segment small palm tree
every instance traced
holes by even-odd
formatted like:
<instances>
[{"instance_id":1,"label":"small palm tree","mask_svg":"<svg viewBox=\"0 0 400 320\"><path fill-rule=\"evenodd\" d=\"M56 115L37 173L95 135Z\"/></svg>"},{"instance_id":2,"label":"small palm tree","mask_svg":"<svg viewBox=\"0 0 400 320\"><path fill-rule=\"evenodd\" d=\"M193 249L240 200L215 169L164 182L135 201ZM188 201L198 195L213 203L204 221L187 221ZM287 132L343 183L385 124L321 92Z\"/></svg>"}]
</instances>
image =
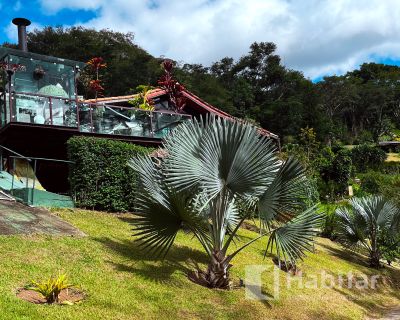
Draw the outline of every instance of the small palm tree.
<instances>
[{"instance_id":1,"label":"small palm tree","mask_svg":"<svg viewBox=\"0 0 400 320\"><path fill-rule=\"evenodd\" d=\"M209 118L199 121L187 122L179 126L166 140L164 144L169 156L159 165L154 164L150 157L139 157L131 160L129 164L138 174L141 187L137 199L137 217L134 221L134 229L139 238L142 247L152 254L165 255L171 246L178 231L182 228L189 229L198 239L211 259L207 271L196 270L188 276L191 280L211 288L226 288L230 286L229 271L232 259L243 249L260 238L269 235L266 251L275 247L279 261L294 263L298 259L303 257L305 251L312 249L312 240L316 233L316 228L321 221L321 215L315 213L316 207L306 208L304 201L307 197L307 181L302 168L297 161L290 159L285 162L280 161L275 147L271 140L259 134L257 128L249 125L232 121L213 118ZM228 252L237 235L238 230L246 218L255 210L262 223L262 231L259 236L235 250ZM240 215L237 208L240 201L241 208L249 209Z\"/></svg>"},{"instance_id":2,"label":"small palm tree","mask_svg":"<svg viewBox=\"0 0 400 320\"><path fill-rule=\"evenodd\" d=\"M339 207L336 212L339 219L338 230L338 240L345 246L351 249L356 250L362 249L367 251L369 255L370 265L373 267L379 267L382 253L380 250L379 239L383 232L390 237L396 237L399 231L400 215L400 209L390 202L385 200L382 196L369 196L361 198L353 198L350 202L350 206Z\"/></svg>"}]
</instances>

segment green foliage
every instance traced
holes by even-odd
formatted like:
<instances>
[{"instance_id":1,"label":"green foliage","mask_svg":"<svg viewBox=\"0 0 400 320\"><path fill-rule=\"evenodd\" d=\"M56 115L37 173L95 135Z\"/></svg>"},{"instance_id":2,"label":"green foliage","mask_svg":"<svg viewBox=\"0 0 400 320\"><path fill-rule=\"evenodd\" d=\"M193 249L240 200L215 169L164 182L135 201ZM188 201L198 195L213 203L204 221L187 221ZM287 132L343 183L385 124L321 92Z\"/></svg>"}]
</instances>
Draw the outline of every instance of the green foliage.
<instances>
[{"instance_id":1,"label":"green foliage","mask_svg":"<svg viewBox=\"0 0 400 320\"><path fill-rule=\"evenodd\" d=\"M360 176L361 178L361 189L366 192L370 194L380 194L382 186L388 182L388 179L382 173L374 171L369 171L369 172Z\"/></svg>"},{"instance_id":2,"label":"green foliage","mask_svg":"<svg viewBox=\"0 0 400 320\"><path fill-rule=\"evenodd\" d=\"M293 264L312 248L312 239L321 220L321 215L315 213L315 207L308 207L304 202L308 196L304 171L299 162L291 158L284 162L280 161L272 141L260 135L254 126L212 117L200 121L194 120L180 125L173 134L167 137L164 146L168 152L168 157L157 167L147 156L137 157L131 160L130 165L138 173L141 184L138 197L137 219L132 222L146 252L165 255L172 245L179 230L184 227L192 231L210 257L208 271L197 270L189 275L190 279L205 286L223 288L229 287L229 274L230 262L239 252L258 239L256 238L232 252L227 252L245 218L250 218L256 208L256 215L264 228L260 236L264 236L271 231L267 249L276 249L277 256ZM241 213L240 217L236 203L240 199ZM246 211L243 207L251 209Z\"/></svg>"},{"instance_id":3,"label":"green foliage","mask_svg":"<svg viewBox=\"0 0 400 320\"><path fill-rule=\"evenodd\" d=\"M154 109L154 104L152 100L148 98L148 94L151 89L153 89L153 87L144 85L140 85L136 87L137 98L136 96L134 99L128 101L129 104L136 108L149 111L153 111Z\"/></svg>"},{"instance_id":4,"label":"green foliage","mask_svg":"<svg viewBox=\"0 0 400 320\"><path fill-rule=\"evenodd\" d=\"M365 172L370 169L375 170L380 169L383 165L385 161L387 156L385 152L381 148L365 144L354 147L351 151L351 156L353 164L358 172Z\"/></svg>"},{"instance_id":5,"label":"green foliage","mask_svg":"<svg viewBox=\"0 0 400 320\"><path fill-rule=\"evenodd\" d=\"M337 205L335 204L331 204L327 203L325 204L321 204L320 206L325 215L325 218L321 233L321 236L328 238L332 240L336 239L336 231L338 222L338 218L335 212Z\"/></svg>"},{"instance_id":6,"label":"green foliage","mask_svg":"<svg viewBox=\"0 0 400 320\"><path fill-rule=\"evenodd\" d=\"M46 299L47 303L54 303L59 301L59 295L63 289L67 289L74 286L68 282L66 274L60 274L56 277L53 276L46 280L41 282L32 281L32 283L26 288L29 290L35 291L39 293Z\"/></svg>"},{"instance_id":7,"label":"green foliage","mask_svg":"<svg viewBox=\"0 0 400 320\"><path fill-rule=\"evenodd\" d=\"M252 119L265 128L284 137L297 135L301 128L314 127L318 142L329 143L339 140L348 143L376 142L384 137L393 137L393 132L400 127L400 88L397 84L400 78L400 67L374 63L363 63L358 70L351 71L342 76L326 77L316 84L305 78L301 72L285 68L276 52L276 44L269 42L255 42L250 46L249 51L236 61L232 58L226 57L208 67L200 64L181 64L176 71L177 79L188 89L208 102L237 117ZM108 66L104 76L104 88L108 95L115 96L129 93L130 89L144 83L155 86L162 71L160 67L161 60L152 56L135 44L133 34L102 30L86 29L81 27L61 28L44 27L46 28L28 33L28 48L34 52L82 61L86 61L94 56L103 57ZM79 86L79 93L83 94L83 87Z\"/></svg>"},{"instance_id":8,"label":"green foliage","mask_svg":"<svg viewBox=\"0 0 400 320\"><path fill-rule=\"evenodd\" d=\"M382 258L390 265L394 262L400 259L400 233L396 236L391 236L388 232L384 231L382 231L379 236L378 243L379 241L379 249L382 254Z\"/></svg>"},{"instance_id":9,"label":"green foliage","mask_svg":"<svg viewBox=\"0 0 400 320\"><path fill-rule=\"evenodd\" d=\"M72 193L78 207L102 210L115 212L119 212L132 210L135 202L135 194L137 187L136 180L136 176L132 169L127 165L128 160L139 154L145 154L149 153L150 149L144 147L112 140L106 139L82 137L72 137L67 144L69 159L74 162L70 168L70 181Z\"/></svg>"},{"instance_id":10,"label":"green foliage","mask_svg":"<svg viewBox=\"0 0 400 320\"><path fill-rule=\"evenodd\" d=\"M134 43L134 38L133 33L123 33L104 29L99 31L78 27L65 28L61 27L47 27L28 32L28 46L30 51L37 53L86 62L93 57L102 57L107 64L107 68L104 73L103 84L106 93L111 96L116 96L126 94L133 88L144 83L155 84L162 71L160 64L161 60L153 57L144 50ZM83 94L83 89L80 85L80 93Z\"/></svg>"},{"instance_id":11,"label":"green foliage","mask_svg":"<svg viewBox=\"0 0 400 320\"><path fill-rule=\"evenodd\" d=\"M367 193L372 194L380 194L389 199L394 203L400 207L400 175L386 174L380 172L370 171L360 176L361 182L361 190Z\"/></svg>"},{"instance_id":12,"label":"green foliage","mask_svg":"<svg viewBox=\"0 0 400 320\"><path fill-rule=\"evenodd\" d=\"M347 192L347 188L352 172L352 161L348 150L340 149L335 153L328 146L322 150L319 156L315 161L320 175L320 182L319 184L321 196L326 198L335 199L339 196L343 195Z\"/></svg>"},{"instance_id":13,"label":"green foliage","mask_svg":"<svg viewBox=\"0 0 400 320\"><path fill-rule=\"evenodd\" d=\"M384 238L396 240L400 230L400 209L391 202L386 200L381 196L369 196L360 198L352 198L348 206L341 206L335 211L339 220L337 229L338 239L343 245L353 250L358 250L363 251L369 255L370 263L371 267L379 267L382 256L382 252L380 249L380 239ZM396 247L400 243L395 243Z\"/></svg>"}]
</instances>

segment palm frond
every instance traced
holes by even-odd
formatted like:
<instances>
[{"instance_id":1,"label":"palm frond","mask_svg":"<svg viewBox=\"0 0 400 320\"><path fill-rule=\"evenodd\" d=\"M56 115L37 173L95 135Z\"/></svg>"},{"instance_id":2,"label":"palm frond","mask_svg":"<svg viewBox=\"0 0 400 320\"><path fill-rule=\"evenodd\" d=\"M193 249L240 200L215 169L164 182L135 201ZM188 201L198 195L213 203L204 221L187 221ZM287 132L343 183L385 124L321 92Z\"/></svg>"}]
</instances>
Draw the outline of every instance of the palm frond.
<instances>
[{"instance_id":1,"label":"palm frond","mask_svg":"<svg viewBox=\"0 0 400 320\"><path fill-rule=\"evenodd\" d=\"M345 207L339 207L336 211L337 216L339 217L338 234L338 240L345 246L353 249L362 246L368 250L372 250L369 240L370 239L377 236L379 231L387 231L389 236L398 232L397 221L400 211L394 204L386 200L381 196L367 196L369 197L354 198L350 201L349 208Z\"/></svg>"},{"instance_id":2,"label":"palm frond","mask_svg":"<svg viewBox=\"0 0 400 320\"><path fill-rule=\"evenodd\" d=\"M318 206L314 206L301 213L285 224L272 231L267 246L267 251L270 249L272 253L274 245L275 245L276 254L279 262L283 259L285 263L289 262L295 264L296 260L301 259L304 257L306 251L312 251L312 242L318 231L317 228L319 228L325 216L316 212Z\"/></svg>"},{"instance_id":3,"label":"palm frond","mask_svg":"<svg viewBox=\"0 0 400 320\"><path fill-rule=\"evenodd\" d=\"M224 188L233 194L240 196L260 190L271 182L278 167L278 160L274 152L274 147L269 139L262 137L257 133L257 129L251 126L232 121L210 117L201 123L191 122L185 123L179 127L179 132L170 136L166 143L167 150L172 150L166 162L166 171L168 182L179 190L188 189L197 185L208 194L210 199L220 193Z\"/></svg>"},{"instance_id":4,"label":"palm frond","mask_svg":"<svg viewBox=\"0 0 400 320\"><path fill-rule=\"evenodd\" d=\"M368 242L364 241L367 239L367 216L363 214L356 215L346 207L339 207L336 211L336 215L339 217L337 231L338 241L347 247L355 249L361 246L365 247L369 250L368 246L369 246Z\"/></svg>"},{"instance_id":5,"label":"palm frond","mask_svg":"<svg viewBox=\"0 0 400 320\"><path fill-rule=\"evenodd\" d=\"M273 220L287 221L294 217L297 212L304 208L304 199L307 193L306 178L304 169L298 161L290 157L287 161L282 164L273 181L261 196L257 204L259 217L266 225Z\"/></svg>"},{"instance_id":6,"label":"palm frond","mask_svg":"<svg viewBox=\"0 0 400 320\"><path fill-rule=\"evenodd\" d=\"M155 163L152 160L150 156L145 155L141 155L133 158L128 161L128 166L132 168L137 174L138 181L140 192L143 193L143 192L151 194L154 197L156 197L164 192L161 189L161 182L162 178L161 175L161 171L157 168Z\"/></svg>"},{"instance_id":7,"label":"palm frond","mask_svg":"<svg viewBox=\"0 0 400 320\"><path fill-rule=\"evenodd\" d=\"M151 194L143 193L137 198L138 206L136 216L132 223L134 227L133 230L142 248L147 250L148 253L157 257L160 256L164 257L168 252L179 230L185 228L191 230L209 254L211 251L211 243L209 235L209 225L206 219L191 207L190 199L182 193L178 193L173 190L167 189L162 191L162 199L159 197L152 197Z\"/></svg>"}]
</instances>

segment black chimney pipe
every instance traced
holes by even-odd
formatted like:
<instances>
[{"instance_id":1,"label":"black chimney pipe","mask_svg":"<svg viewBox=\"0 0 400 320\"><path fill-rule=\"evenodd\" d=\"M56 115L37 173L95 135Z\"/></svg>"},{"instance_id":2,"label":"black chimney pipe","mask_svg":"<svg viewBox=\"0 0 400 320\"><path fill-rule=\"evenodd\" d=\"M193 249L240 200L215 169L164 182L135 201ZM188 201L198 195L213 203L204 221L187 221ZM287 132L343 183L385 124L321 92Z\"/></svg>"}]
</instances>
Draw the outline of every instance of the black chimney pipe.
<instances>
[{"instance_id":1,"label":"black chimney pipe","mask_svg":"<svg viewBox=\"0 0 400 320\"><path fill-rule=\"evenodd\" d=\"M12 23L18 27L18 43L19 49L26 52L28 51L27 46L27 38L26 27L30 25L31 23L31 21L27 19L23 18L14 18L12 21Z\"/></svg>"}]
</instances>

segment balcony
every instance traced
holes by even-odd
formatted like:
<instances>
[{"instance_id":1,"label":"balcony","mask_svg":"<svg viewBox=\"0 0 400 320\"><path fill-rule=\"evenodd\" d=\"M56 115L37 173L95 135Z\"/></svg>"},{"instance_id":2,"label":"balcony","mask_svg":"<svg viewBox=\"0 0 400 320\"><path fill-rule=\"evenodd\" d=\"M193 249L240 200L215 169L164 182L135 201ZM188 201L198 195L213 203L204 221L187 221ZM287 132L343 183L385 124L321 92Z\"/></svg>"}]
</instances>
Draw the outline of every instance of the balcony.
<instances>
[{"instance_id":1,"label":"balcony","mask_svg":"<svg viewBox=\"0 0 400 320\"><path fill-rule=\"evenodd\" d=\"M184 121L192 119L190 115L177 113L166 110L162 110L150 111L134 108L101 104L89 104L78 102L74 99L23 92L16 92L9 95L8 93L2 96L1 102L1 123L3 127L9 123L23 123L37 125L60 127L74 129L79 132L108 135L114 135L130 137L140 137L157 138L162 139L172 131L176 126Z\"/></svg>"}]
</instances>

